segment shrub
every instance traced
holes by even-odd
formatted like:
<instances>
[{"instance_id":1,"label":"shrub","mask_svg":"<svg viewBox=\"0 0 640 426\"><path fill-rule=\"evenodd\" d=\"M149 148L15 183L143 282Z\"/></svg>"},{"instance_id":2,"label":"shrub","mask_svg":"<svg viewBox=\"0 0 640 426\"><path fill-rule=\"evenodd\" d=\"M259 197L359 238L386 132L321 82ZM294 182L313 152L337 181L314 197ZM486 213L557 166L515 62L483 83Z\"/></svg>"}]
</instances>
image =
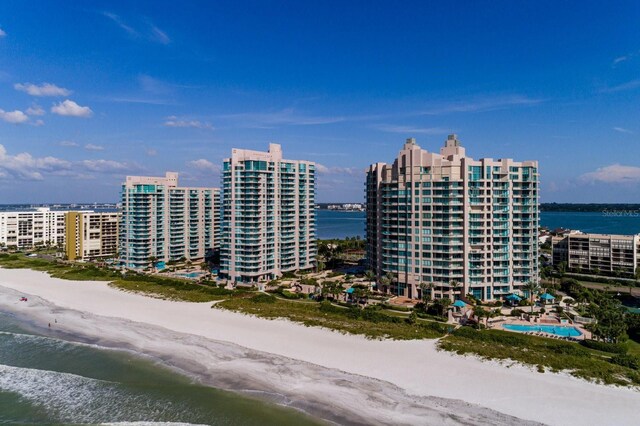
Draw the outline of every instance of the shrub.
<instances>
[{"instance_id":1,"label":"shrub","mask_svg":"<svg viewBox=\"0 0 640 426\"><path fill-rule=\"evenodd\" d=\"M626 354L618 354L613 356L609 361L614 364L629 368L636 370L640 370L640 357L632 355Z\"/></svg>"},{"instance_id":2,"label":"shrub","mask_svg":"<svg viewBox=\"0 0 640 426\"><path fill-rule=\"evenodd\" d=\"M276 302L276 298L272 295L261 293L251 297L250 301L254 303L274 303Z\"/></svg>"},{"instance_id":3,"label":"shrub","mask_svg":"<svg viewBox=\"0 0 640 426\"><path fill-rule=\"evenodd\" d=\"M588 348L604 352L619 354L623 354L627 352L627 348L621 344L602 342L596 340L587 339L580 341L580 344Z\"/></svg>"},{"instance_id":4,"label":"shrub","mask_svg":"<svg viewBox=\"0 0 640 426\"><path fill-rule=\"evenodd\" d=\"M512 309L512 311L510 313L511 316L519 316L526 312L523 311L523 310L515 308L516 309Z\"/></svg>"}]
</instances>

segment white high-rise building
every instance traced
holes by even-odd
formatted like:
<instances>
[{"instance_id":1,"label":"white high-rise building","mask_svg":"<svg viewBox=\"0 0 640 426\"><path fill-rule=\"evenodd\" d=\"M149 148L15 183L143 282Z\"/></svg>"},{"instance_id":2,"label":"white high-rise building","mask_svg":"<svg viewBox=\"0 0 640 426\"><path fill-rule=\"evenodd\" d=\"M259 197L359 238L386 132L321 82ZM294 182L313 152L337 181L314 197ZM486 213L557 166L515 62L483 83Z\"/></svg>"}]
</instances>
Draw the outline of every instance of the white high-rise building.
<instances>
[{"instance_id":1,"label":"white high-rise building","mask_svg":"<svg viewBox=\"0 0 640 426\"><path fill-rule=\"evenodd\" d=\"M153 259L158 262L178 261L182 259L193 261L204 259L208 251L215 247L215 217L218 213L215 209L215 202L219 188L200 188L178 187L178 173L167 172L165 177L150 177L128 176L122 186L121 199L121 219L119 235L119 248L120 260L123 265L130 268L147 268Z\"/></svg>"},{"instance_id":2,"label":"white high-rise building","mask_svg":"<svg viewBox=\"0 0 640 426\"><path fill-rule=\"evenodd\" d=\"M65 217L66 211L53 211L48 208L39 208L34 211L0 212L0 245L11 248L24 249L30 249L37 246L63 246L65 242Z\"/></svg>"},{"instance_id":3,"label":"white high-rise building","mask_svg":"<svg viewBox=\"0 0 640 426\"><path fill-rule=\"evenodd\" d=\"M283 272L315 268L316 249L315 232L315 164L308 161L289 160L283 159L280 144L270 144L268 152L234 149L230 158L224 160L223 167L221 242L221 274L236 282L255 282L273 279L280 276Z\"/></svg>"},{"instance_id":4,"label":"white high-rise building","mask_svg":"<svg viewBox=\"0 0 640 426\"><path fill-rule=\"evenodd\" d=\"M536 161L516 162L510 159L495 160L490 158L475 160L465 155L465 151L455 135L450 135L438 154L420 148L413 139L408 139L393 164L375 163L368 168L366 180L366 211L367 257L370 267L388 292L411 298L421 298L423 291L436 298L452 298L469 293L480 299L491 300L522 290L525 283L538 279L538 165Z\"/></svg>"}]
</instances>

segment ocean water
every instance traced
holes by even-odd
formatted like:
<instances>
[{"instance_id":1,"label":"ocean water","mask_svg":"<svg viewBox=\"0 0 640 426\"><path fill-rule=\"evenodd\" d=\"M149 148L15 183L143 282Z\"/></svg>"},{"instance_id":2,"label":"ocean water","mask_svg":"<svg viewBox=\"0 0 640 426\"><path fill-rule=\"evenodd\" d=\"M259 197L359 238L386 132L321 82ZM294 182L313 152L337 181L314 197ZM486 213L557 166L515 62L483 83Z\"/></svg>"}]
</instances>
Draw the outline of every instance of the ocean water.
<instances>
[{"instance_id":1,"label":"ocean water","mask_svg":"<svg viewBox=\"0 0 640 426\"><path fill-rule=\"evenodd\" d=\"M146 424L264 425L304 425L317 424L313 419L296 411L195 383L191 379L128 352L103 349L90 345L69 342L32 333L10 315L0 312L0 424L87 424L140 422Z\"/></svg>"},{"instance_id":2,"label":"ocean water","mask_svg":"<svg viewBox=\"0 0 640 426\"><path fill-rule=\"evenodd\" d=\"M607 214L596 212L540 212L540 225L553 229L561 227L591 233L616 234L635 234L640 233L640 216L631 216ZM345 212L326 210L317 210L317 235L319 239L340 238L359 236L364 239L365 231L365 212Z\"/></svg>"}]
</instances>

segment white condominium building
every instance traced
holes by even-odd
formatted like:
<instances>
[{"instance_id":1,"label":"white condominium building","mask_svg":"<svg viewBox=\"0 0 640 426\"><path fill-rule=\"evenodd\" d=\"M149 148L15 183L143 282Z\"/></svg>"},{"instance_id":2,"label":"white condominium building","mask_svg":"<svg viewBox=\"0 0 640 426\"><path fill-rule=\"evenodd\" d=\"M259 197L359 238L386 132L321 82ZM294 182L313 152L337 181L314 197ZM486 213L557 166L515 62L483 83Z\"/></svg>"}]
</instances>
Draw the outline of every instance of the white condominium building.
<instances>
[{"instance_id":1,"label":"white condominium building","mask_svg":"<svg viewBox=\"0 0 640 426\"><path fill-rule=\"evenodd\" d=\"M118 227L119 215L115 212L97 212L75 211L66 213L66 232L65 253L68 260L89 260L110 258L116 255L118 247Z\"/></svg>"},{"instance_id":2,"label":"white condominium building","mask_svg":"<svg viewBox=\"0 0 640 426\"><path fill-rule=\"evenodd\" d=\"M35 211L0 212L0 246L21 249L29 249L38 246L62 246L65 242L65 211L52 211L48 208L39 208Z\"/></svg>"},{"instance_id":3,"label":"white condominium building","mask_svg":"<svg viewBox=\"0 0 640 426\"><path fill-rule=\"evenodd\" d=\"M221 242L221 274L236 282L253 282L274 279L284 272L314 268L316 255L315 226L315 166L313 162L282 159L281 145L270 143L268 152L234 149L230 158L224 160L223 167Z\"/></svg>"},{"instance_id":4,"label":"white condominium building","mask_svg":"<svg viewBox=\"0 0 640 426\"><path fill-rule=\"evenodd\" d=\"M488 300L500 298L512 292L519 292L528 281L538 281L538 165L536 161L516 162L510 159L473 159L467 156L456 135L450 135L438 154L420 148L413 139L408 139L393 164L377 163L368 167L366 181L366 221L367 257L370 267L377 275L379 282L388 283L388 276L393 275L390 283L382 288L387 292L411 298L421 298L423 291L435 298L455 298L469 293L478 298Z\"/></svg>"},{"instance_id":5,"label":"white condominium building","mask_svg":"<svg viewBox=\"0 0 640 426\"><path fill-rule=\"evenodd\" d=\"M165 177L150 177L128 176L122 186L121 199L121 218L119 238L119 248L120 260L123 265L130 268L146 268L154 261L160 262L177 261L182 259L191 261L204 259L208 251L215 247L215 201L219 188L198 188L178 187L178 173L167 172Z\"/></svg>"}]
</instances>

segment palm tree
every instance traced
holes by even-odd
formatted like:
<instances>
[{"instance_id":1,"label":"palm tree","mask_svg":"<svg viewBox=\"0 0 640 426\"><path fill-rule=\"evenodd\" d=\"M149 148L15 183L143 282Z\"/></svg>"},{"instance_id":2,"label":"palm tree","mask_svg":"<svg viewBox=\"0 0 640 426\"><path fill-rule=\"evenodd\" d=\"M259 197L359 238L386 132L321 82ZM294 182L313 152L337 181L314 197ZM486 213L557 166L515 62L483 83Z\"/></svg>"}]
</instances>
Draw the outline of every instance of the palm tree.
<instances>
[{"instance_id":1,"label":"palm tree","mask_svg":"<svg viewBox=\"0 0 640 426\"><path fill-rule=\"evenodd\" d=\"M452 280L450 283L450 294L452 289L454 293L459 291L460 288L462 284L455 280ZM453 295L454 298L456 296L451 294L450 295L450 299Z\"/></svg>"},{"instance_id":2,"label":"palm tree","mask_svg":"<svg viewBox=\"0 0 640 426\"><path fill-rule=\"evenodd\" d=\"M375 283L376 278L376 274L371 270L366 270L364 276L365 274L365 279L370 283Z\"/></svg>"},{"instance_id":3,"label":"palm tree","mask_svg":"<svg viewBox=\"0 0 640 426\"><path fill-rule=\"evenodd\" d=\"M422 282L420 282L419 287L421 291L421 300L425 303L427 299L426 290L428 286L426 283Z\"/></svg>"},{"instance_id":4,"label":"palm tree","mask_svg":"<svg viewBox=\"0 0 640 426\"><path fill-rule=\"evenodd\" d=\"M148 261L150 262L150 266L153 270L155 273L156 269L156 264L158 260L159 259L155 256L149 256Z\"/></svg>"},{"instance_id":5,"label":"palm tree","mask_svg":"<svg viewBox=\"0 0 640 426\"><path fill-rule=\"evenodd\" d=\"M525 284L524 288L528 291L530 300L532 304L531 307L531 312L533 312L533 308L534 302L533 304L533 299L535 292L539 289L538 284L532 281L530 281Z\"/></svg>"},{"instance_id":6,"label":"palm tree","mask_svg":"<svg viewBox=\"0 0 640 426\"><path fill-rule=\"evenodd\" d=\"M395 279L395 275L390 271L387 271L385 275L386 283L387 281L389 288L392 285ZM398 294L398 289L396 285L396 297Z\"/></svg>"}]
</instances>

